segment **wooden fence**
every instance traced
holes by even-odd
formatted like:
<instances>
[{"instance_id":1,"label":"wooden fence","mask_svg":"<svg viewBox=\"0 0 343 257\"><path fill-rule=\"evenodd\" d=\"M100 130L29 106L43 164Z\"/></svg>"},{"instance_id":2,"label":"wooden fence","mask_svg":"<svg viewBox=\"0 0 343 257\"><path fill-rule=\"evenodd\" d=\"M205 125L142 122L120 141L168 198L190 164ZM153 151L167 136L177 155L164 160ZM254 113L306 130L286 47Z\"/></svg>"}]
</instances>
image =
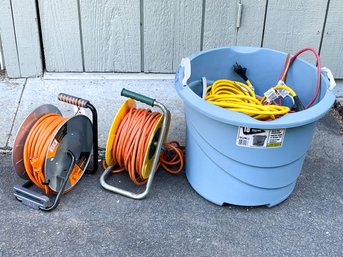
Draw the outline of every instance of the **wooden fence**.
<instances>
[{"instance_id":1,"label":"wooden fence","mask_svg":"<svg viewBox=\"0 0 343 257\"><path fill-rule=\"evenodd\" d=\"M40 76L44 70L51 72L140 72L173 73L183 57L195 52L215 47L235 45L261 46L293 53L304 47L313 47L319 50L324 65L330 67L337 78L343 78L343 1L339 0L0 0L0 29L7 72L10 77ZM309 54L303 58L315 62Z\"/></svg>"}]
</instances>

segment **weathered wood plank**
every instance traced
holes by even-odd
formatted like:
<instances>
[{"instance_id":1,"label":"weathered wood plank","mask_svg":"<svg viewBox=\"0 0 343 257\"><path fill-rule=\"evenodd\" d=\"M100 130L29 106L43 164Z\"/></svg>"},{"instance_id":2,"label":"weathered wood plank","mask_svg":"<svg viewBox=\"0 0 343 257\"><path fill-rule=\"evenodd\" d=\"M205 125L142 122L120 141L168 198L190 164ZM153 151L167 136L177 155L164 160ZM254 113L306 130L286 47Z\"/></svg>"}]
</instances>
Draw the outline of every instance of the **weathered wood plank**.
<instances>
[{"instance_id":1,"label":"weathered wood plank","mask_svg":"<svg viewBox=\"0 0 343 257\"><path fill-rule=\"evenodd\" d=\"M204 30L203 41L203 49L207 49L217 47L221 47L233 45L256 46L260 46L262 41L263 26L266 4L266 0L240 0L232 1L221 0L217 1L206 1L205 10ZM241 23L239 28L236 27L238 12L238 5L242 3L242 10Z\"/></svg>"},{"instance_id":2,"label":"weathered wood plank","mask_svg":"<svg viewBox=\"0 0 343 257\"><path fill-rule=\"evenodd\" d=\"M321 56L322 65L328 67L332 70L333 74L336 78L343 78L343 14L343 1L339 0L331 0L328 12L327 20L325 29L320 56Z\"/></svg>"},{"instance_id":3,"label":"weathered wood plank","mask_svg":"<svg viewBox=\"0 0 343 257\"><path fill-rule=\"evenodd\" d=\"M83 71L82 50L81 46L79 22L78 1L76 0L55 0L53 1L39 0L40 15L42 32L44 48L46 69L48 71L54 71L58 72L69 71Z\"/></svg>"},{"instance_id":4,"label":"weathered wood plank","mask_svg":"<svg viewBox=\"0 0 343 257\"><path fill-rule=\"evenodd\" d=\"M144 28L144 72L174 72L183 57L200 50L201 27L202 11L202 0L194 0L190 1L182 0L163 0L159 1L149 0L144 1L144 20L143 24Z\"/></svg>"},{"instance_id":5,"label":"weathered wood plank","mask_svg":"<svg viewBox=\"0 0 343 257\"><path fill-rule=\"evenodd\" d=\"M236 44L243 46L256 46L260 47L262 42L263 30L264 21L266 5L266 0L239 0L243 6L240 29L238 29L237 36Z\"/></svg>"},{"instance_id":6,"label":"weathered wood plank","mask_svg":"<svg viewBox=\"0 0 343 257\"><path fill-rule=\"evenodd\" d=\"M154 0L145 0L143 8L144 16L143 26L144 32L144 72L154 72L158 71L163 72L168 72L172 70L173 45L172 16L171 12L173 3L167 0L159 1L157 5Z\"/></svg>"},{"instance_id":7,"label":"weathered wood plank","mask_svg":"<svg viewBox=\"0 0 343 257\"><path fill-rule=\"evenodd\" d=\"M12 0L13 16L16 36L17 46L17 50L19 58L19 62L21 73L21 77L42 76L42 65L41 50L39 33L37 20L36 1L34 0L28 0L24 1L20 0Z\"/></svg>"},{"instance_id":8,"label":"weathered wood plank","mask_svg":"<svg viewBox=\"0 0 343 257\"><path fill-rule=\"evenodd\" d=\"M235 45L236 41L236 36L237 32L236 28L237 10L237 1L219 0L215 1L206 1L205 8L204 26L203 43L203 49L205 49Z\"/></svg>"},{"instance_id":9,"label":"weathered wood plank","mask_svg":"<svg viewBox=\"0 0 343 257\"><path fill-rule=\"evenodd\" d=\"M0 30L2 41L3 57L8 77L14 78L22 76L21 75L17 50L16 38L13 25L12 9L11 6L10 1L6 0L0 0Z\"/></svg>"},{"instance_id":10,"label":"weathered wood plank","mask_svg":"<svg viewBox=\"0 0 343 257\"><path fill-rule=\"evenodd\" d=\"M2 52L3 52L2 48L1 35L0 36L0 70L4 70L4 61Z\"/></svg>"},{"instance_id":11,"label":"weathered wood plank","mask_svg":"<svg viewBox=\"0 0 343 257\"><path fill-rule=\"evenodd\" d=\"M323 23L326 12L327 0L298 1L298 0L274 0L268 2L265 30L263 42L264 47L280 50L285 52L294 53L305 47L312 47L318 50L320 45ZM306 54L301 57L315 63L314 57L310 54Z\"/></svg>"},{"instance_id":12,"label":"weathered wood plank","mask_svg":"<svg viewBox=\"0 0 343 257\"><path fill-rule=\"evenodd\" d=\"M136 0L106 0L102 1L98 0L80 0L80 12L81 18L84 55L85 71L100 72L116 71L119 72L139 72L141 68L140 41L140 2Z\"/></svg>"}]
</instances>

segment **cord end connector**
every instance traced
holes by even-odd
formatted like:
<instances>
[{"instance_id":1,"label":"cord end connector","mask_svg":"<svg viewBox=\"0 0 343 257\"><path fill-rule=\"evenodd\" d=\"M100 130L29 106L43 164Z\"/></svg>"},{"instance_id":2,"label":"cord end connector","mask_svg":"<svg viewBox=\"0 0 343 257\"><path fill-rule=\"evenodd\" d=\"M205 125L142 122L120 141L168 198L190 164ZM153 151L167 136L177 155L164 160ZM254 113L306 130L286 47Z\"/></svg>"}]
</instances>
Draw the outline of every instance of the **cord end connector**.
<instances>
[{"instance_id":1,"label":"cord end connector","mask_svg":"<svg viewBox=\"0 0 343 257\"><path fill-rule=\"evenodd\" d=\"M297 95L293 97L294 102L294 106L293 109L297 112L305 110L305 108L299 97Z\"/></svg>"},{"instance_id":2,"label":"cord end connector","mask_svg":"<svg viewBox=\"0 0 343 257\"><path fill-rule=\"evenodd\" d=\"M279 97L275 89L273 88L271 88L265 92L264 95L266 99L266 100L268 103L272 103L274 101Z\"/></svg>"},{"instance_id":3,"label":"cord end connector","mask_svg":"<svg viewBox=\"0 0 343 257\"><path fill-rule=\"evenodd\" d=\"M248 79L248 77L246 75L247 68L243 67L239 64L236 62L233 66L234 71L245 81L249 80Z\"/></svg>"}]
</instances>

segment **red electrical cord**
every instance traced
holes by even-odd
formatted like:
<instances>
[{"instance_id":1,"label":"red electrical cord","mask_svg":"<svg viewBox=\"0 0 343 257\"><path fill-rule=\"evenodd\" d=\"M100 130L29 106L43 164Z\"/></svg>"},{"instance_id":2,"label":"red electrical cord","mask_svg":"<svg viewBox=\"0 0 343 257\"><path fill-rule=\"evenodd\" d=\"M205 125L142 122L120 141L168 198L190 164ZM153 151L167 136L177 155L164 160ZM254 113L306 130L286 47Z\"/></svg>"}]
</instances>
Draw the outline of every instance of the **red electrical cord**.
<instances>
[{"instance_id":1,"label":"red electrical cord","mask_svg":"<svg viewBox=\"0 0 343 257\"><path fill-rule=\"evenodd\" d=\"M149 144L149 140L153 134L153 130L157 124L161 115L160 113L145 109L138 109L132 108L125 116L120 124L113 144L112 153L112 157L115 163L117 163L119 167L117 170L113 170L112 173L117 173L127 170L131 179L136 185L144 185L147 181L142 174L142 170L145 153L148 151ZM166 171L172 174L177 174L183 169L184 163L184 155L180 145L176 142L171 142L169 143L165 143L166 151L161 152L159 163ZM179 166L175 170L167 166Z\"/></svg>"},{"instance_id":2,"label":"red electrical cord","mask_svg":"<svg viewBox=\"0 0 343 257\"><path fill-rule=\"evenodd\" d=\"M286 79L287 74L288 70L293 62L298 56L307 51L310 51L315 55L317 63L317 79L316 88L314 96L310 102L305 106L306 109L310 107L315 101L317 98L318 97L321 83L320 84L321 67L320 58L318 52L313 48L304 48L299 51L293 56L287 55L285 62L284 67L281 73L279 78L281 81L285 81Z\"/></svg>"}]
</instances>

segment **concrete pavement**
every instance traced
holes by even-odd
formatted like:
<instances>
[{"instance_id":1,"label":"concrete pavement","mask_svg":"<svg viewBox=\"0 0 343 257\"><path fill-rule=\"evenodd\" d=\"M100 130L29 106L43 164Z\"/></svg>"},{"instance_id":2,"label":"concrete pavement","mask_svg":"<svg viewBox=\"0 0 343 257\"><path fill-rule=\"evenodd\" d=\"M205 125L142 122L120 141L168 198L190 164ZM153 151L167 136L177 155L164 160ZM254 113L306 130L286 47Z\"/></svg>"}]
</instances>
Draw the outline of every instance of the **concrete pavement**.
<instances>
[{"instance_id":1,"label":"concrete pavement","mask_svg":"<svg viewBox=\"0 0 343 257\"><path fill-rule=\"evenodd\" d=\"M150 195L142 201L135 201L103 190L98 182L101 170L95 175L85 175L76 188L62 198L62 202L56 210L50 213L45 213L31 209L17 202L13 195L13 185L24 182L13 171L10 154L3 150L11 146L15 132L23 118L36 107L44 103L50 103L59 107L65 115L71 115L72 107L57 101L57 93L63 92L89 98L98 109L100 120L100 145L104 146L109 125L123 99L119 96L121 88L125 87L157 98L166 104L174 117L170 136L184 143L184 126L182 104L174 91L172 79L138 81L134 80L53 80L29 79L27 80L0 80L1 124L0 182L0 256L198 256L343 256L342 240L343 236L343 193L342 156L343 138L339 133L340 127L334 117L330 114L318 122L313 140L295 189L289 199L274 208L260 207L251 208L232 206L217 206L200 197L189 185L184 173L177 176L173 176L162 171L158 172ZM134 189L124 173L111 177L110 182Z\"/></svg>"}]
</instances>

